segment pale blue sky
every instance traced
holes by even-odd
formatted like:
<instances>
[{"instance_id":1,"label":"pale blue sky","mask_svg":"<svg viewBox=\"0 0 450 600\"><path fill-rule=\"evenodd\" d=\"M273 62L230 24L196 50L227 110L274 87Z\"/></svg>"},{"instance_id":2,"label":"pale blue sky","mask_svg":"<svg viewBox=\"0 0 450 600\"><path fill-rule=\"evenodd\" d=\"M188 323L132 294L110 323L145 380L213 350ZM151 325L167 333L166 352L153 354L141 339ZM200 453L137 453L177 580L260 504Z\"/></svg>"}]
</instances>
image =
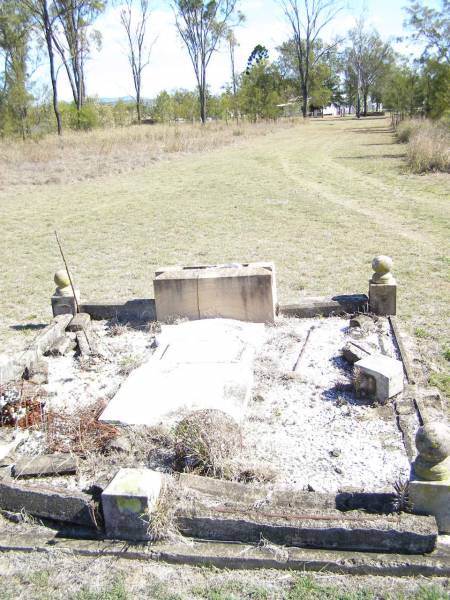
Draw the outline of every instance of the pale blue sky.
<instances>
[{"instance_id":1,"label":"pale blue sky","mask_svg":"<svg viewBox=\"0 0 450 600\"><path fill-rule=\"evenodd\" d=\"M187 88L192 90L195 86L195 79L188 56L176 32L173 15L169 1L153 0L153 9L149 28L151 36L157 38L153 47L150 64L143 73L143 97L153 97L163 89ZM127 96L133 93L132 81L125 51L124 38L119 19L119 7L110 9L96 21L96 27L103 35L103 46L100 52L94 52L87 66L87 91L90 96L113 97ZM246 17L246 22L236 30L236 36L240 45L236 52L237 71L243 70L248 56L256 44L264 44L269 50L271 58L276 58L275 48L289 36L289 30L277 0L241 0L239 6ZM346 9L341 12L324 34L325 39L344 34L352 27L355 17L363 13L368 24L374 26L384 38L394 40L405 32L401 26L406 15L402 9L409 0L349 0ZM228 54L223 50L213 55L208 72L208 82L214 92L218 92L225 83L230 80L230 68ZM70 93L62 68L57 78L62 99L70 99ZM396 44L398 50L414 51L414 48ZM39 70L41 76L46 77L46 67ZM434 1L428 5L437 5Z\"/></svg>"}]
</instances>

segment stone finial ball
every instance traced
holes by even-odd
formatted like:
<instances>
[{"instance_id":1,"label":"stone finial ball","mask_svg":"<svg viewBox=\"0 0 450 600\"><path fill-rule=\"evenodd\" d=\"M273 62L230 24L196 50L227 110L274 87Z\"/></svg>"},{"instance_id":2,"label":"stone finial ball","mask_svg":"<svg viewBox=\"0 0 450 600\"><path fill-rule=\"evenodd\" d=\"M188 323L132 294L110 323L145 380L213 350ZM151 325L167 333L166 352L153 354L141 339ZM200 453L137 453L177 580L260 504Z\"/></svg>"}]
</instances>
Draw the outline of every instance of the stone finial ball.
<instances>
[{"instance_id":1,"label":"stone finial ball","mask_svg":"<svg viewBox=\"0 0 450 600\"><path fill-rule=\"evenodd\" d=\"M391 271L393 265L393 261L391 257L383 255L381 255L374 258L372 262L372 268L374 272L380 274L380 275L388 273Z\"/></svg>"},{"instance_id":2,"label":"stone finial ball","mask_svg":"<svg viewBox=\"0 0 450 600\"><path fill-rule=\"evenodd\" d=\"M57 271L56 271L54 276L54 280L56 284L59 288L64 288L69 286L70 285L70 281L66 270L65 269L61 269Z\"/></svg>"},{"instance_id":3,"label":"stone finial ball","mask_svg":"<svg viewBox=\"0 0 450 600\"><path fill-rule=\"evenodd\" d=\"M439 422L432 422L424 425L419 428L416 434L415 443L420 456L428 462L435 463L445 460L450 454L450 429L446 424Z\"/></svg>"}]
</instances>

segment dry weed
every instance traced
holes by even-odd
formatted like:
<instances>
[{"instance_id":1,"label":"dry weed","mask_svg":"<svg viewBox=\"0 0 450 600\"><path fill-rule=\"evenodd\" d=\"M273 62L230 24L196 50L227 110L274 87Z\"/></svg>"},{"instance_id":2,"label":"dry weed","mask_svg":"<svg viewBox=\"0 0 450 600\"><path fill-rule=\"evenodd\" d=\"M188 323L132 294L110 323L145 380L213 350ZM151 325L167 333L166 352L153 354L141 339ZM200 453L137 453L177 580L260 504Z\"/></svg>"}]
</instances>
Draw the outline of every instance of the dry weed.
<instances>
[{"instance_id":1,"label":"dry weed","mask_svg":"<svg viewBox=\"0 0 450 600\"><path fill-rule=\"evenodd\" d=\"M103 448L107 442L118 435L118 430L114 427L97 420L107 404L102 400L98 400L88 407L84 407L72 413L50 410L46 415L46 424L47 446L50 451L57 452L71 452L76 454L83 455Z\"/></svg>"},{"instance_id":2,"label":"dry weed","mask_svg":"<svg viewBox=\"0 0 450 600\"><path fill-rule=\"evenodd\" d=\"M450 128L444 125L424 122L422 126L415 131L411 136L409 140L407 153L408 157L408 161L413 171L417 173L423 173L431 171L437 171L450 173Z\"/></svg>"},{"instance_id":3,"label":"dry weed","mask_svg":"<svg viewBox=\"0 0 450 600\"><path fill-rule=\"evenodd\" d=\"M149 516L148 534L153 541L167 540L178 542L183 539L181 534L177 528L175 514L180 499L178 493L176 483L173 477L165 476L162 489L160 493L154 509Z\"/></svg>"},{"instance_id":4,"label":"dry weed","mask_svg":"<svg viewBox=\"0 0 450 600\"><path fill-rule=\"evenodd\" d=\"M199 474L221 478L226 470L229 458L241 448L241 434L239 426L231 417L219 410L200 410L192 412L178 423L175 429L175 470L193 471Z\"/></svg>"},{"instance_id":5,"label":"dry weed","mask_svg":"<svg viewBox=\"0 0 450 600\"><path fill-rule=\"evenodd\" d=\"M148 166L162 158L177 154L205 152L228 145L239 143L240 140L265 135L279 128L293 125L284 121L277 124L271 123L241 123L238 136L233 128L222 122L208 123L205 127L198 124L132 126L120 128L100 129L84 132L66 131L61 139L56 135L49 135L41 140L26 140L22 142L7 140L0 142L0 181L3 187L28 183L39 185L51 183L69 183L125 172Z\"/></svg>"}]
</instances>

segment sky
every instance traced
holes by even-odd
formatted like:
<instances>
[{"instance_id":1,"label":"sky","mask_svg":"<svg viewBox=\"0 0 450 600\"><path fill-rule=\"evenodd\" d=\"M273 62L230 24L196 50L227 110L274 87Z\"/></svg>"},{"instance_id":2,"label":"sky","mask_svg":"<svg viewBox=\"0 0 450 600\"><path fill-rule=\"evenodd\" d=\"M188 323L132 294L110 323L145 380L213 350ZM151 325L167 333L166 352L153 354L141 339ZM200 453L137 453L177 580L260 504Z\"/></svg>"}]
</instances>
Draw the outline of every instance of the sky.
<instances>
[{"instance_id":1,"label":"sky","mask_svg":"<svg viewBox=\"0 0 450 600\"><path fill-rule=\"evenodd\" d=\"M143 73L142 94L143 98L154 98L162 90L170 91L178 88L195 89L195 77L187 52L175 28L173 12L169 0L150 0L152 11L148 27L150 40L154 40L149 64ZM87 95L108 98L133 96L133 84L127 59L124 32L119 19L119 5L109 8L95 23L95 28L101 32L103 41L101 51L94 51L86 67ZM289 29L277 0L240 0L239 7L246 17L245 22L237 28L235 33L239 46L236 50L236 70L240 73L245 67L247 59L256 44L267 46L271 60L276 58L276 47L289 37ZM404 33L402 25L406 15L403 9L408 0L348 0L346 7L324 31L323 39L345 35L355 22L355 18L363 14L368 25L376 28L383 38L393 40L395 49L407 53L416 51L413 47L394 41ZM231 78L229 56L223 47L213 55L207 73L207 81L213 92L218 93ZM70 100L71 95L64 71L60 69L58 75L58 86L61 99ZM47 77L47 66L43 63L35 75L41 81ZM428 2L429 6L436 2Z\"/></svg>"}]
</instances>

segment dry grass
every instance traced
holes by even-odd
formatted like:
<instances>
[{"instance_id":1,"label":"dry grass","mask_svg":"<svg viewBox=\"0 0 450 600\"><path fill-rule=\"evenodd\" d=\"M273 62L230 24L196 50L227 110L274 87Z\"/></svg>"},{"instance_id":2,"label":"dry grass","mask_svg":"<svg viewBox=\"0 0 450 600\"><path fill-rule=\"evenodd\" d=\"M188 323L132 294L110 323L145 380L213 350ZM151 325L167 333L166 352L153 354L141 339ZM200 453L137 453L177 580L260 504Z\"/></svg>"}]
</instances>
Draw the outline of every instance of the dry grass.
<instances>
[{"instance_id":1,"label":"dry grass","mask_svg":"<svg viewBox=\"0 0 450 600\"><path fill-rule=\"evenodd\" d=\"M367 292L372 258L379 253L392 255L399 288L398 314L412 336L417 328L427 331L427 337L420 340L420 347L433 380L450 393L449 364L444 355L450 339L449 266L450 178L448 174L412 175L405 162L405 146L397 143L387 118L360 119L316 119L305 125L274 128L268 135L235 138L239 144L186 155L127 173L71 184L6 186L0 192L1 219L0 255L2 259L0 310L0 339L5 350L23 347L36 332L36 326L51 318L50 297L54 289L53 273L61 264L52 229L58 228L69 263L85 300L151 298L153 270L160 265L218 263L272 259L276 265L279 302L295 302L299 297L338 293ZM24 182L31 181L24 164ZM11 169L17 173L20 162Z\"/></svg>"},{"instance_id":2,"label":"dry grass","mask_svg":"<svg viewBox=\"0 0 450 600\"><path fill-rule=\"evenodd\" d=\"M21 141L9 140L0 142L0 187L25 184L42 185L50 183L71 183L95 178L101 176L133 171L140 168L149 166L165 157L175 154L183 154L208 151L272 132L276 126L267 123L255 124L242 123L238 126L230 125L220 122L205 125L193 124L136 126L108 129L99 129L86 132L66 131L61 139L56 135L49 135L42 139Z\"/></svg>"},{"instance_id":3,"label":"dry grass","mask_svg":"<svg viewBox=\"0 0 450 600\"><path fill-rule=\"evenodd\" d=\"M408 145L408 160L414 173L424 173L430 171L437 171L450 173L450 128L443 125L428 123L411 135Z\"/></svg>"},{"instance_id":4,"label":"dry grass","mask_svg":"<svg viewBox=\"0 0 450 600\"><path fill-rule=\"evenodd\" d=\"M175 445L175 458L177 470L192 471L202 475L223 478L227 469L229 460L241 448L241 439L240 428L231 417L221 411L208 409L191 412L178 423L174 431Z\"/></svg>"}]
</instances>

